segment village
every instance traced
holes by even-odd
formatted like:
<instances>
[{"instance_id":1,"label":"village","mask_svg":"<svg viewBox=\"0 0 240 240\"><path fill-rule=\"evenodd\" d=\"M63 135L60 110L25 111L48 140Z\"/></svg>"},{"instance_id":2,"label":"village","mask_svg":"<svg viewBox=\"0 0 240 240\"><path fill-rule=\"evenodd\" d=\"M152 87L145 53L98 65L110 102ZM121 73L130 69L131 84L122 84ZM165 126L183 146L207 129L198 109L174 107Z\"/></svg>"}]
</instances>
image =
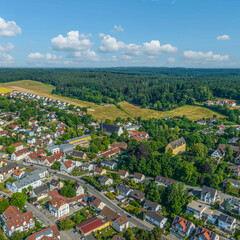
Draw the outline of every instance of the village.
<instances>
[{"instance_id":1,"label":"village","mask_svg":"<svg viewBox=\"0 0 240 240\"><path fill-rule=\"evenodd\" d=\"M2 210L1 217L3 236L14 240L20 232L25 239L46 239L42 237L53 239L102 239L123 240L128 229L137 228L150 232L156 228L161 230L162 239L234 239L234 234L240 232L240 200L235 190L240 188L240 150L239 137L233 136L228 127L219 118L200 119L193 123L198 128L197 135L202 136L211 135L217 138L227 134L233 137L227 142L222 140L216 149L210 148L208 153L217 168L222 163L222 159L231 156L231 162L227 166L229 177L223 180L222 189L216 189L205 185L201 186L183 184L183 191L187 192L185 208L177 214L167 212L165 207L158 203L150 200L150 194L147 189L161 189L166 192L181 186L177 180L159 175L152 177L137 171L130 171L120 167L128 162L129 155L128 151L129 147L149 142L151 138L151 134L143 129L141 121L129 119L125 121L119 120L114 123L94 121L88 114L88 109L74 106L67 103L22 92L15 91L5 94L1 94L0 115L0 158L1 203L6 203L7 208ZM188 145L183 136L175 140L169 141L164 147L164 153L173 156L181 156L187 152ZM19 111L9 108L11 102L17 105L28 104ZM173 119L167 117L162 121L169 122L178 122L183 120L177 117ZM28 105L33 109L30 116L26 110ZM236 126L234 131L239 133L240 127ZM231 191L225 191L226 185ZM64 118L69 115L69 119Z\"/></svg>"}]
</instances>

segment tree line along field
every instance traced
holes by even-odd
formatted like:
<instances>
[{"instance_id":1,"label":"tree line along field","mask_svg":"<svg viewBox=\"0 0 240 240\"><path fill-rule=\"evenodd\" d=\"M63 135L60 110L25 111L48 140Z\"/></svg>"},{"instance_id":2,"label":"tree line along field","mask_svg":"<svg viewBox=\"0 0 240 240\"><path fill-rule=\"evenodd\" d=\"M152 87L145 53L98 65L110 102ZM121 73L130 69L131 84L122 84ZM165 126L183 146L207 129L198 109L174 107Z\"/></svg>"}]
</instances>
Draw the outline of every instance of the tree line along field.
<instances>
[{"instance_id":1,"label":"tree line along field","mask_svg":"<svg viewBox=\"0 0 240 240\"><path fill-rule=\"evenodd\" d=\"M7 92L14 90L35 94L36 94L42 97L46 97L59 100L68 102L71 104L76 105L82 107L91 107L92 111L89 112L94 118L100 120L100 119L105 120L107 119L114 120L118 117L125 118L129 117L133 118L138 117L142 117L142 119L157 118L163 118L168 117L181 116L186 115L190 119L194 121L199 119L212 117L215 113L220 119L226 117L213 111L209 109L199 106L186 105L175 109L170 111L159 111L151 109L143 108L124 101L119 103L121 109L116 106L112 104L105 106L98 105L91 102L84 101L72 98L65 97L54 94L52 94L52 90L56 88L49 84L45 84L40 82L29 80L24 80L20 81L17 81L5 83L0 83L0 89L7 89Z\"/></svg>"}]
</instances>

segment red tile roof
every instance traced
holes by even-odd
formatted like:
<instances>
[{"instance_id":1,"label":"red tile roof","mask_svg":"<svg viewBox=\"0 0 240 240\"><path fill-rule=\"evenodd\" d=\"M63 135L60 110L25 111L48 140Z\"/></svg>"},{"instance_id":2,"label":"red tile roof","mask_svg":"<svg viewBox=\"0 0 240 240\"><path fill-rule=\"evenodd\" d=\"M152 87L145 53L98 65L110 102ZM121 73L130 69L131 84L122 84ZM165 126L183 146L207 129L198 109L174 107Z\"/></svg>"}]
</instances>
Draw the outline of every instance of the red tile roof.
<instances>
[{"instance_id":1,"label":"red tile roof","mask_svg":"<svg viewBox=\"0 0 240 240\"><path fill-rule=\"evenodd\" d=\"M3 213L6 218L8 219L13 218L13 217L18 215L22 213L19 209L20 208L18 208L15 206L10 205Z\"/></svg>"},{"instance_id":2,"label":"red tile roof","mask_svg":"<svg viewBox=\"0 0 240 240\"><path fill-rule=\"evenodd\" d=\"M22 155L30 152L28 149L29 148L24 148L15 152L13 153L18 157Z\"/></svg>"},{"instance_id":3,"label":"red tile roof","mask_svg":"<svg viewBox=\"0 0 240 240\"><path fill-rule=\"evenodd\" d=\"M20 176L23 172L23 171L19 169L15 169L15 171L11 174L14 175Z\"/></svg>"},{"instance_id":4,"label":"red tile roof","mask_svg":"<svg viewBox=\"0 0 240 240\"><path fill-rule=\"evenodd\" d=\"M113 147L115 148L110 148L110 149L105 151L100 154L104 157L105 157L115 154L121 151L122 150L118 147Z\"/></svg>"},{"instance_id":5,"label":"red tile roof","mask_svg":"<svg viewBox=\"0 0 240 240\"><path fill-rule=\"evenodd\" d=\"M64 162L64 164L67 169L73 166L73 162L71 160L67 160L69 161Z\"/></svg>"},{"instance_id":6,"label":"red tile roof","mask_svg":"<svg viewBox=\"0 0 240 240\"><path fill-rule=\"evenodd\" d=\"M97 218L98 217L94 217L90 219L89 219L86 221L77 225L77 229L78 228L85 234L86 234L94 230L95 229L99 228L100 226L104 225L104 224L101 219Z\"/></svg>"}]
</instances>

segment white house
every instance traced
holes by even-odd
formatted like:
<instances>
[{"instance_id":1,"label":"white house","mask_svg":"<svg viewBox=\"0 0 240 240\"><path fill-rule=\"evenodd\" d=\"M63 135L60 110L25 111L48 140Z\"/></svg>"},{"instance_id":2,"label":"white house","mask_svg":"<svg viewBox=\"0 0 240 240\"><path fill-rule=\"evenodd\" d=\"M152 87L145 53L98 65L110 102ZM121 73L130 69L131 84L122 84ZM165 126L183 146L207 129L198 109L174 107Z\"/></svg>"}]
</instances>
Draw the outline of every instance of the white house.
<instances>
[{"instance_id":1,"label":"white house","mask_svg":"<svg viewBox=\"0 0 240 240\"><path fill-rule=\"evenodd\" d=\"M215 189L205 186L203 186L201 193L200 200L206 203L211 205L216 201L220 200L220 197L218 195L218 191Z\"/></svg>"},{"instance_id":2,"label":"white house","mask_svg":"<svg viewBox=\"0 0 240 240\"><path fill-rule=\"evenodd\" d=\"M219 236L215 233L201 226L198 226L197 230L196 231L194 236L194 240L219 240Z\"/></svg>"},{"instance_id":3,"label":"white house","mask_svg":"<svg viewBox=\"0 0 240 240\"><path fill-rule=\"evenodd\" d=\"M18 151L15 151L11 156L11 160L18 161L19 161L27 157L30 153L30 151L26 148L24 148Z\"/></svg>"},{"instance_id":4,"label":"white house","mask_svg":"<svg viewBox=\"0 0 240 240\"><path fill-rule=\"evenodd\" d=\"M76 191L76 195L78 195L76 196L84 194L84 190L82 186L78 183L75 183L73 187Z\"/></svg>"},{"instance_id":5,"label":"white house","mask_svg":"<svg viewBox=\"0 0 240 240\"><path fill-rule=\"evenodd\" d=\"M102 186L107 185L111 186L113 184L113 180L110 178L106 176L103 175L99 177L99 181Z\"/></svg>"},{"instance_id":6,"label":"white house","mask_svg":"<svg viewBox=\"0 0 240 240\"><path fill-rule=\"evenodd\" d=\"M129 229L129 223L128 218L126 214L125 214L121 216L120 217L113 221L113 227L116 231L121 232L123 232L127 230L128 227Z\"/></svg>"},{"instance_id":7,"label":"white house","mask_svg":"<svg viewBox=\"0 0 240 240\"><path fill-rule=\"evenodd\" d=\"M144 203L144 208L148 210L159 211L161 209L161 205L158 204L149 200L146 200Z\"/></svg>"},{"instance_id":8,"label":"white house","mask_svg":"<svg viewBox=\"0 0 240 240\"><path fill-rule=\"evenodd\" d=\"M223 214L221 214L218 219L218 227L222 230L228 232L233 232L236 226L236 219L227 215Z\"/></svg>"},{"instance_id":9,"label":"white house","mask_svg":"<svg viewBox=\"0 0 240 240\"><path fill-rule=\"evenodd\" d=\"M68 160L63 162L62 162L60 167L60 171L68 173L72 172L75 166L76 165L72 162L74 161Z\"/></svg>"},{"instance_id":10,"label":"white house","mask_svg":"<svg viewBox=\"0 0 240 240\"><path fill-rule=\"evenodd\" d=\"M144 175L140 173L135 172L133 175L132 179L137 183L138 183L142 182L145 178L145 175Z\"/></svg>"},{"instance_id":11,"label":"white house","mask_svg":"<svg viewBox=\"0 0 240 240\"><path fill-rule=\"evenodd\" d=\"M36 141L36 139L34 138L28 138L27 140L27 144L31 145L35 143Z\"/></svg>"},{"instance_id":12,"label":"white house","mask_svg":"<svg viewBox=\"0 0 240 240\"><path fill-rule=\"evenodd\" d=\"M165 227L167 222L167 218L166 218L157 212L156 212L152 210L148 210L145 215L145 220L149 222L154 225L161 227L159 228L163 228Z\"/></svg>"},{"instance_id":13,"label":"white house","mask_svg":"<svg viewBox=\"0 0 240 240\"><path fill-rule=\"evenodd\" d=\"M58 198L52 198L54 199L50 200L48 207L49 205L49 212L54 216L58 218L60 218L69 213L69 204Z\"/></svg>"}]
</instances>

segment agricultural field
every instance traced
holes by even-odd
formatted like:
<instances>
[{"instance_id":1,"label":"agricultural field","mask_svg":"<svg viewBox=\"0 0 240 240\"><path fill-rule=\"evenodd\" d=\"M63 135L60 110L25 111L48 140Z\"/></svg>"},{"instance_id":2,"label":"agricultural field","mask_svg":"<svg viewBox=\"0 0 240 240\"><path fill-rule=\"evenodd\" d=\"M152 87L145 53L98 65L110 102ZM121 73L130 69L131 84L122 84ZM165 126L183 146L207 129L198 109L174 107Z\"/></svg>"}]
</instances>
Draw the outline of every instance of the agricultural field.
<instances>
[{"instance_id":1,"label":"agricultural field","mask_svg":"<svg viewBox=\"0 0 240 240\"><path fill-rule=\"evenodd\" d=\"M72 104L82 107L91 107L92 111L88 111L95 119L100 120L102 119L103 121L107 119L114 120L118 117L125 118L129 117L134 118L140 116L144 119L153 118L163 118L167 117L181 116L186 115L190 119L194 121L203 118L207 118L211 117L215 114L220 118L224 118L225 116L218 114L214 112L209 109L199 106L192 106L188 105L169 111L162 112L160 111L149 109L145 109L127 102L122 102L119 104L123 110L119 109L115 105L103 106L97 105L93 103L76 99L61 96L52 94L52 90L56 87L35 81L27 80L23 80L21 81L17 81L5 83L0 83L0 94L2 89L12 90L16 90L36 94L42 97L48 97L53 99L57 99L61 101L65 101Z\"/></svg>"},{"instance_id":2,"label":"agricultural field","mask_svg":"<svg viewBox=\"0 0 240 240\"><path fill-rule=\"evenodd\" d=\"M0 87L0 94L3 93L3 94L7 93L12 92L12 91L13 90L2 87Z\"/></svg>"}]
</instances>

